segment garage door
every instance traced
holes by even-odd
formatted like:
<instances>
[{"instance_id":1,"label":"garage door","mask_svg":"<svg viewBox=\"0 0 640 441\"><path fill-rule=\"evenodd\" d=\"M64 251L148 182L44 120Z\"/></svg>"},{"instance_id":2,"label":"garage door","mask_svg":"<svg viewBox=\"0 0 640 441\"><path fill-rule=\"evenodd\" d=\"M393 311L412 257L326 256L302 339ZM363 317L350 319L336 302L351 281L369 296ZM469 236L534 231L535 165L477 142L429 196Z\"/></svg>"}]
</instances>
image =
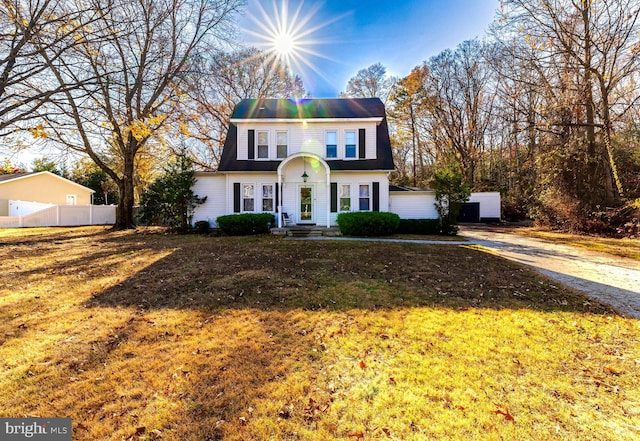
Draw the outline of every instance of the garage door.
<instances>
[{"instance_id":1,"label":"garage door","mask_svg":"<svg viewBox=\"0 0 640 441\"><path fill-rule=\"evenodd\" d=\"M471 202L469 203L464 203L461 208L460 213L458 217L458 221L462 223L480 223L480 202Z\"/></svg>"}]
</instances>

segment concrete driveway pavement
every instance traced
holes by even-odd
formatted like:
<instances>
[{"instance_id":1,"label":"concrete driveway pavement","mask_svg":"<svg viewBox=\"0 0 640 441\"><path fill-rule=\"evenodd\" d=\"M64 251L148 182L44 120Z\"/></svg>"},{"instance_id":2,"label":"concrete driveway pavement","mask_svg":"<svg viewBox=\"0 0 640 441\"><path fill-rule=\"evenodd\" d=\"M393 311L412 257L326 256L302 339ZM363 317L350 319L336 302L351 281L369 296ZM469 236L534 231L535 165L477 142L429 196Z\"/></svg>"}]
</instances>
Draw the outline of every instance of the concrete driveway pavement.
<instances>
[{"instance_id":1,"label":"concrete driveway pavement","mask_svg":"<svg viewBox=\"0 0 640 441\"><path fill-rule=\"evenodd\" d=\"M632 260L553 243L523 236L501 229L463 226L458 233L474 244L484 247L505 258L533 267L544 275L582 292L593 298L610 305L623 314L640 320L640 262Z\"/></svg>"}]
</instances>

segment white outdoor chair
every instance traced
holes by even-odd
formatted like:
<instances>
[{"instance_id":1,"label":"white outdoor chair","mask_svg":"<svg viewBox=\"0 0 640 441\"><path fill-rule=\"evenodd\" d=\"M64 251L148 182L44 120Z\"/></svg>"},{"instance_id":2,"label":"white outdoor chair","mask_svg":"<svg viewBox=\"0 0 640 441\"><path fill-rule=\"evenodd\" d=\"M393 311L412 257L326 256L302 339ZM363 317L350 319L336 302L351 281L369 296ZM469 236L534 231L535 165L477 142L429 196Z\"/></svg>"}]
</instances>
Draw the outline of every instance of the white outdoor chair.
<instances>
[{"instance_id":1,"label":"white outdoor chair","mask_svg":"<svg viewBox=\"0 0 640 441\"><path fill-rule=\"evenodd\" d=\"M288 214L289 213L283 212L282 215L282 223L284 227L289 226L293 224L292 220L291 219Z\"/></svg>"}]
</instances>

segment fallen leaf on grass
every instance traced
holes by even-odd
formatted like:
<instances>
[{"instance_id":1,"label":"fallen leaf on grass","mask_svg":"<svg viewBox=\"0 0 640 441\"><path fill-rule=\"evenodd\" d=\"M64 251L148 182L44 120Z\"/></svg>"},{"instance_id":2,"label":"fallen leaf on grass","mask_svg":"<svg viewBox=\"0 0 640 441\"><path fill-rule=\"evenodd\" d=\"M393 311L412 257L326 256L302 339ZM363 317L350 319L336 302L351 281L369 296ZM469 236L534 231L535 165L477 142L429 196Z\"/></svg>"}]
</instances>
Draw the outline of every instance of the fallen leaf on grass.
<instances>
[{"instance_id":1,"label":"fallen leaf on grass","mask_svg":"<svg viewBox=\"0 0 640 441\"><path fill-rule=\"evenodd\" d=\"M613 375L621 375L622 373L623 372L611 366L607 366L603 369L607 372Z\"/></svg>"},{"instance_id":2,"label":"fallen leaf on grass","mask_svg":"<svg viewBox=\"0 0 640 441\"><path fill-rule=\"evenodd\" d=\"M501 405L495 404L495 405L498 409L494 411L494 413L499 415L503 415L506 420L511 421L515 421L514 417L511 415L507 407Z\"/></svg>"},{"instance_id":3,"label":"fallen leaf on grass","mask_svg":"<svg viewBox=\"0 0 640 441\"><path fill-rule=\"evenodd\" d=\"M347 435L347 437L353 437L357 439L363 439L364 437L364 436L363 432L359 431L355 432L354 432Z\"/></svg>"},{"instance_id":4,"label":"fallen leaf on grass","mask_svg":"<svg viewBox=\"0 0 640 441\"><path fill-rule=\"evenodd\" d=\"M364 361L362 359L359 363L359 367L362 369L365 369L366 367L366 365Z\"/></svg>"}]
</instances>

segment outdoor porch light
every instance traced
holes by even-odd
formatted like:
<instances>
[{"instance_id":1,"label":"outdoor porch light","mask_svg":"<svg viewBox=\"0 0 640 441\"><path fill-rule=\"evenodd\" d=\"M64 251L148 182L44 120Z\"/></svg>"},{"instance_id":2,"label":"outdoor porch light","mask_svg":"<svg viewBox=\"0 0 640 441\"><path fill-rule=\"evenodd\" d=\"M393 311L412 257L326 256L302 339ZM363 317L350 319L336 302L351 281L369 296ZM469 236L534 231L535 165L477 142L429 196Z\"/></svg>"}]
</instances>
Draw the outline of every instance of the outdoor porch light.
<instances>
[{"instance_id":1,"label":"outdoor porch light","mask_svg":"<svg viewBox=\"0 0 640 441\"><path fill-rule=\"evenodd\" d=\"M307 183L307 180L309 176L308 175L305 170L301 176L303 180L304 183Z\"/></svg>"}]
</instances>

